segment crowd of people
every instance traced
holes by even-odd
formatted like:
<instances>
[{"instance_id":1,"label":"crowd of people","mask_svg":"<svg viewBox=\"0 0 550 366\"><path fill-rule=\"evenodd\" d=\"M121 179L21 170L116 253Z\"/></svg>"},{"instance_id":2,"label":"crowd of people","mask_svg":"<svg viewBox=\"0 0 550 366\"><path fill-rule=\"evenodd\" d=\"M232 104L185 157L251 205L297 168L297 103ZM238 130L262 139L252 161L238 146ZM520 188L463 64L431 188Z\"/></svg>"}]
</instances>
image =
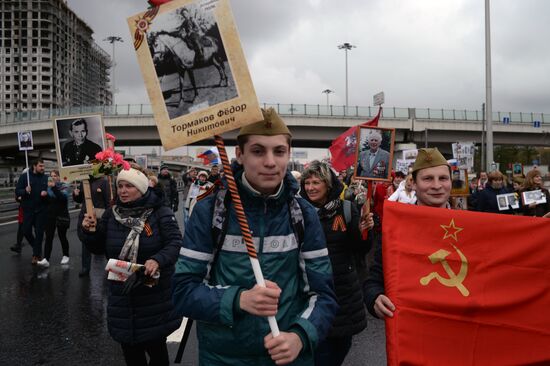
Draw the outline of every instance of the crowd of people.
<instances>
[{"instance_id":1,"label":"crowd of people","mask_svg":"<svg viewBox=\"0 0 550 366\"><path fill-rule=\"evenodd\" d=\"M109 283L107 322L111 337L119 343L127 365L169 365L166 337L179 327L183 316L196 320L200 365L342 365L352 345L352 338L367 327L367 311L377 318L392 317L396 307L384 290L381 231L384 201L448 209L452 186L452 169L438 149L420 149L410 173L392 172L392 182L377 182L370 193L364 180L354 180L348 171L335 172L328 163L313 160L302 173L289 171L291 133L273 109L263 110L264 120L241 128L237 138L236 159L231 166L243 212L234 201L222 169L216 166L208 172L191 168L182 176L181 190L167 166L161 166L158 175L136 164L118 174L114 191L106 177L90 180L94 211L87 212L84 204L77 222L78 236L82 244L81 278L89 275L91 254L139 265L126 281L111 279ZM66 234L70 224L68 207L69 187L60 181L58 170L45 174L43 161L39 159L20 177L15 193L21 207L18 241L11 249L21 254L23 235L32 247L32 263L42 267L50 266L53 240L56 229L62 246L62 266L69 263L69 245ZM541 172L535 168L509 185L499 171L484 173L471 182L470 209L500 214L497 195L516 192L521 203L523 192L539 191L547 198L545 203L522 205L506 213L545 217L550 215L550 195L543 185ZM243 220L241 214L246 218L266 285L257 285L242 231ZM281 334L274 337L266 317L275 317ZM82 186L71 191L74 202L84 202ZM374 248L373 264L367 268L366 256ZM182 208L183 223L179 223L175 215ZM365 167L369 166L376 157L365 157ZM44 233L46 238L43 252L42 245Z\"/></svg>"}]
</instances>

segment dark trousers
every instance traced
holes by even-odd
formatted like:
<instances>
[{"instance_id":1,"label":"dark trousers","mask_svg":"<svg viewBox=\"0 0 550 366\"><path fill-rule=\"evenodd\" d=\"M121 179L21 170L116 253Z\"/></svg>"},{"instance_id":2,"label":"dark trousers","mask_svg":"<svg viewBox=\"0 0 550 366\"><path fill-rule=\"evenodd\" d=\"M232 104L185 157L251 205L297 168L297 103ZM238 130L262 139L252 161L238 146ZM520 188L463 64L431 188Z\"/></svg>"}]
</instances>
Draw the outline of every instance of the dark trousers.
<instances>
[{"instance_id":1,"label":"dark trousers","mask_svg":"<svg viewBox=\"0 0 550 366\"><path fill-rule=\"evenodd\" d=\"M19 223L18 225L16 247L21 248L23 243L24 231L24 225L23 223Z\"/></svg>"},{"instance_id":2,"label":"dark trousers","mask_svg":"<svg viewBox=\"0 0 550 366\"><path fill-rule=\"evenodd\" d=\"M166 342L166 338L163 338L139 344L121 344L123 351L126 363L129 366L168 366L170 363ZM149 356L150 362L147 364L146 352Z\"/></svg>"},{"instance_id":3,"label":"dark trousers","mask_svg":"<svg viewBox=\"0 0 550 366\"><path fill-rule=\"evenodd\" d=\"M55 216L53 219L49 218L46 224L45 231L46 236L45 241L45 254L44 256L49 262L51 254L53 245L53 241L55 233L56 227L57 229L59 238L61 243L63 255L69 257L69 245L66 234L68 229L68 227L57 226Z\"/></svg>"},{"instance_id":4,"label":"dark trousers","mask_svg":"<svg viewBox=\"0 0 550 366\"><path fill-rule=\"evenodd\" d=\"M81 263L82 271L88 271L89 273L91 266L91 254L84 244L83 242L82 244L81 259Z\"/></svg>"},{"instance_id":5,"label":"dark trousers","mask_svg":"<svg viewBox=\"0 0 550 366\"><path fill-rule=\"evenodd\" d=\"M342 364L352 345L352 335L347 337L336 337L328 338L321 342L319 344L315 353L315 366L339 366Z\"/></svg>"},{"instance_id":6,"label":"dark trousers","mask_svg":"<svg viewBox=\"0 0 550 366\"><path fill-rule=\"evenodd\" d=\"M24 212L24 219L23 223L24 229L24 235L27 240L31 245L33 249L33 256L38 256L39 258L42 254L42 244L44 232L44 228L47 216L46 210L36 212ZM34 229L34 236L33 233L33 227Z\"/></svg>"}]
</instances>

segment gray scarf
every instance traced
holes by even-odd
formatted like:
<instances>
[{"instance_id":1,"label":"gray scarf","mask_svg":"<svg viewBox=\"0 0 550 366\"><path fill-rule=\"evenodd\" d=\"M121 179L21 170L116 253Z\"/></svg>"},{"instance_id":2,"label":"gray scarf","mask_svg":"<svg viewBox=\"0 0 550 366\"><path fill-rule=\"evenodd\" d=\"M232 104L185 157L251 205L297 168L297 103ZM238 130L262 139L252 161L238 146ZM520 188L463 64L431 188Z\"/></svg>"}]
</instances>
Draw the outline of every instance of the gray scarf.
<instances>
[{"instance_id":1,"label":"gray scarf","mask_svg":"<svg viewBox=\"0 0 550 366\"><path fill-rule=\"evenodd\" d=\"M131 230L126 239L122 249L119 255L119 259L129 261L133 263L137 263L137 258L139 247L139 238L142 231L148 218L153 211L153 208L139 210L139 212L129 212L123 208L115 205L112 209L115 220L121 224L131 229ZM138 213L139 216L130 215Z\"/></svg>"}]
</instances>

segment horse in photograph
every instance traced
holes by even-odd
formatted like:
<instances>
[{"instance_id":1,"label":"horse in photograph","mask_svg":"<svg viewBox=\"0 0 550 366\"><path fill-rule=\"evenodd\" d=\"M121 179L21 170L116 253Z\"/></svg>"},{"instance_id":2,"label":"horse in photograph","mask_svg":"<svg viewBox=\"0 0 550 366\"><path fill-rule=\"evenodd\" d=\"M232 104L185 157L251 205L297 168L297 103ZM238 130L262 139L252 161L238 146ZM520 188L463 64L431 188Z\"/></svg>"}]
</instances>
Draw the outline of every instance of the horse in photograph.
<instances>
[{"instance_id":1,"label":"horse in photograph","mask_svg":"<svg viewBox=\"0 0 550 366\"><path fill-rule=\"evenodd\" d=\"M179 76L180 96L178 106L184 99L184 88L183 83L186 71L188 74L193 90L193 99L187 102L193 103L198 95L198 89L195 81L194 70L202 67L206 67L212 65L216 67L220 77L220 81L217 86L223 87L228 86L228 79L225 70L223 52L220 41L210 36L204 36L200 39L203 45L203 59L198 61L195 55L196 51L191 48L183 38L183 36L174 32L160 31L150 35L150 42L151 52L156 69L160 64L172 63L175 67Z\"/></svg>"}]
</instances>

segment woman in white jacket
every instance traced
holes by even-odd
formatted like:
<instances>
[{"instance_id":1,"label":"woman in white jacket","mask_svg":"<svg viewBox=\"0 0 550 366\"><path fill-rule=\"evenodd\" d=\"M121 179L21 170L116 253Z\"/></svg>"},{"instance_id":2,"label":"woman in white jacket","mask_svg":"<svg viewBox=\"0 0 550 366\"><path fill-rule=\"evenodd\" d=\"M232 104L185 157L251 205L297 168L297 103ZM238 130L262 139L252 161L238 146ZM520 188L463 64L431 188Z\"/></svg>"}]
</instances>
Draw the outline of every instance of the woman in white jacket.
<instances>
[{"instance_id":1,"label":"woman in white jacket","mask_svg":"<svg viewBox=\"0 0 550 366\"><path fill-rule=\"evenodd\" d=\"M409 204L416 204L416 194L413 188L413 180L412 175L408 175L404 181L400 185L396 191L388 198L389 201L393 201L398 202Z\"/></svg>"}]
</instances>

